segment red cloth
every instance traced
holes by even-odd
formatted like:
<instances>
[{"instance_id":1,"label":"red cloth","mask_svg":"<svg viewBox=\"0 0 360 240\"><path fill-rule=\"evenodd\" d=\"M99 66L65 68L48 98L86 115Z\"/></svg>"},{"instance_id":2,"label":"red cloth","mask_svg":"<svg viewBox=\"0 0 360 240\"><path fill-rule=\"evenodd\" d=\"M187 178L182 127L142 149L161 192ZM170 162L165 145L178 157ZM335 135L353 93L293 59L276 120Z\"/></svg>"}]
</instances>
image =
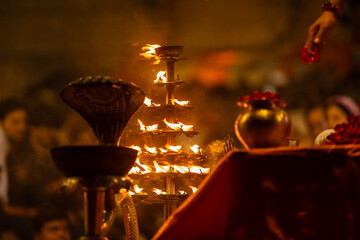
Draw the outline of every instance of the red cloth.
<instances>
[{"instance_id":1,"label":"red cloth","mask_svg":"<svg viewBox=\"0 0 360 240\"><path fill-rule=\"evenodd\" d=\"M359 169L348 171L348 167L357 165L349 163L349 152L353 152L353 147L347 148L332 146L306 149L298 148L280 148L256 149L248 151L233 151L226 155L216 166L199 187L198 191L187 199L170 217L158 231L152 240L233 239L251 240L264 239L360 239L360 232L351 226L360 224L360 213L359 209L360 195L360 183L357 173L354 177L351 173L360 172ZM350 163L360 160L358 155L351 153L354 157ZM355 149L360 149L358 144Z\"/></svg>"}]
</instances>

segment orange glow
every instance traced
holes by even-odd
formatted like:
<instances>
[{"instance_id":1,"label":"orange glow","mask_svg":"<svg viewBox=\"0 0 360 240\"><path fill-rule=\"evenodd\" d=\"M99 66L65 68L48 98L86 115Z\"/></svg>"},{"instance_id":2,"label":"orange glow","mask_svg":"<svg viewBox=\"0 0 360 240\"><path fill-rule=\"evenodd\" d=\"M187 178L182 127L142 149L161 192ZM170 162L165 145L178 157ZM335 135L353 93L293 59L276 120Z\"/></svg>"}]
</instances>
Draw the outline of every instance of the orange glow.
<instances>
[{"instance_id":1,"label":"orange glow","mask_svg":"<svg viewBox=\"0 0 360 240\"><path fill-rule=\"evenodd\" d=\"M190 101L180 101L176 99L174 99L174 102L179 105L183 106L188 105L190 105Z\"/></svg>"},{"instance_id":2,"label":"orange glow","mask_svg":"<svg viewBox=\"0 0 360 240\"><path fill-rule=\"evenodd\" d=\"M194 145L189 148L193 151L193 152L197 154L198 152L199 154L200 150L199 145Z\"/></svg>"},{"instance_id":3,"label":"orange glow","mask_svg":"<svg viewBox=\"0 0 360 240\"><path fill-rule=\"evenodd\" d=\"M161 46L157 44L146 44L146 46L142 47L142 49L141 50L145 52L140 54L140 55L147 59L153 59L154 61L153 65L154 64L158 64L160 63L160 59L159 58L156 54L156 53L155 49Z\"/></svg>"},{"instance_id":4,"label":"orange glow","mask_svg":"<svg viewBox=\"0 0 360 240\"><path fill-rule=\"evenodd\" d=\"M159 166L157 162L155 161L153 161L154 167L155 165L156 173L164 173L169 172L170 168L170 166Z\"/></svg>"},{"instance_id":5,"label":"orange glow","mask_svg":"<svg viewBox=\"0 0 360 240\"><path fill-rule=\"evenodd\" d=\"M144 145L144 148L149 152L155 154L157 153L156 147L149 147L146 145Z\"/></svg>"},{"instance_id":6,"label":"orange glow","mask_svg":"<svg viewBox=\"0 0 360 240\"><path fill-rule=\"evenodd\" d=\"M157 77L154 81L154 83L166 83L167 81L166 75L166 71L159 71L157 75Z\"/></svg>"},{"instance_id":7,"label":"orange glow","mask_svg":"<svg viewBox=\"0 0 360 240\"><path fill-rule=\"evenodd\" d=\"M186 193L185 191L179 190L179 193L183 195L187 194Z\"/></svg>"},{"instance_id":8,"label":"orange glow","mask_svg":"<svg viewBox=\"0 0 360 240\"><path fill-rule=\"evenodd\" d=\"M139 118L138 121L138 122L140 126L140 130L145 131L156 131L158 128L158 124L151 125L149 126L145 126Z\"/></svg>"},{"instance_id":9,"label":"orange glow","mask_svg":"<svg viewBox=\"0 0 360 240\"><path fill-rule=\"evenodd\" d=\"M188 186L192 189L193 193L197 193L196 192L198 189L197 188L193 186Z\"/></svg>"}]
</instances>

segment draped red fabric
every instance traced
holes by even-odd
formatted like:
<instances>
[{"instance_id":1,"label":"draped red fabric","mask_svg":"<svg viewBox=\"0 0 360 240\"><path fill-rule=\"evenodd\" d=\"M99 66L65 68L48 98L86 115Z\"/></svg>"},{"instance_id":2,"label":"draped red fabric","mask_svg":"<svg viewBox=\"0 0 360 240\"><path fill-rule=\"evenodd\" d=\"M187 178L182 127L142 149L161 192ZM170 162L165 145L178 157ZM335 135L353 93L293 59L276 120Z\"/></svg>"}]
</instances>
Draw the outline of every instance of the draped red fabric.
<instances>
[{"instance_id":1,"label":"draped red fabric","mask_svg":"<svg viewBox=\"0 0 360 240\"><path fill-rule=\"evenodd\" d=\"M359 144L345 147L330 146L315 148L283 148L253 149L247 152L242 150L232 151L219 161L217 165L199 187L198 191L187 199L169 218L154 236L152 240L230 239L248 240L281 239L293 240L300 239L360 239L360 230L354 226L360 225L360 154L353 154L360 152Z\"/></svg>"}]
</instances>

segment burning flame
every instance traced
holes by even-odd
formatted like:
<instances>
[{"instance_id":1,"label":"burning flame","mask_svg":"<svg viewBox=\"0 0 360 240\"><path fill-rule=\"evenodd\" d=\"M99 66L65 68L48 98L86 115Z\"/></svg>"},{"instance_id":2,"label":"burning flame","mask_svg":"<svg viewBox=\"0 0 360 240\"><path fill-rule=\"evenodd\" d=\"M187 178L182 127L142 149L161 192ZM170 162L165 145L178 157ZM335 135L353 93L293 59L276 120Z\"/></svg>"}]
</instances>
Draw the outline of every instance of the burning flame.
<instances>
[{"instance_id":1,"label":"burning flame","mask_svg":"<svg viewBox=\"0 0 360 240\"><path fill-rule=\"evenodd\" d=\"M200 152L200 148L199 145L194 145L189 148L196 154Z\"/></svg>"},{"instance_id":2,"label":"burning flame","mask_svg":"<svg viewBox=\"0 0 360 240\"><path fill-rule=\"evenodd\" d=\"M145 97L144 102L145 105L150 106L151 104L151 99L147 98L148 97Z\"/></svg>"},{"instance_id":3,"label":"burning flame","mask_svg":"<svg viewBox=\"0 0 360 240\"><path fill-rule=\"evenodd\" d=\"M210 172L210 168L205 168L198 166L188 165L190 166L185 166L173 165L174 172L185 173L189 173L206 174Z\"/></svg>"},{"instance_id":4,"label":"burning flame","mask_svg":"<svg viewBox=\"0 0 360 240\"><path fill-rule=\"evenodd\" d=\"M148 106L149 107L152 105L157 107L161 105L159 104L153 103L152 100L146 97L145 96L144 104Z\"/></svg>"},{"instance_id":5,"label":"burning flame","mask_svg":"<svg viewBox=\"0 0 360 240\"><path fill-rule=\"evenodd\" d=\"M193 186L188 186L192 189L193 193L197 193L196 192L198 189L197 188Z\"/></svg>"},{"instance_id":6,"label":"burning flame","mask_svg":"<svg viewBox=\"0 0 360 240\"><path fill-rule=\"evenodd\" d=\"M174 168L174 172L186 173L189 172L189 168L185 166L174 165L173 168Z\"/></svg>"},{"instance_id":7,"label":"burning flame","mask_svg":"<svg viewBox=\"0 0 360 240\"><path fill-rule=\"evenodd\" d=\"M137 185L132 186L134 187L134 189L135 193L140 194L142 192L143 188L141 188Z\"/></svg>"},{"instance_id":8,"label":"burning flame","mask_svg":"<svg viewBox=\"0 0 360 240\"><path fill-rule=\"evenodd\" d=\"M168 151L166 149L160 148L159 149L162 153L166 153Z\"/></svg>"},{"instance_id":9,"label":"burning flame","mask_svg":"<svg viewBox=\"0 0 360 240\"><path fill-rule=\"evenodd\" d=\"M174 99L174 102L179 105L183 106L188 105L190 105L190 101L180 101L176 99Z\"/></svg>"},{"instance_id":10,"label":"burning flame","mask_svg":"<svg viewBox=\"0 0 360 240\"><path fill-rule=\"evenodd\" d=\"M165 119L163 120L166 125L170 128L176 130L190 131L193 130L193 125L186 125L180 122L176 123L170 123Z\"/></svg>"},{"instance_id":11,"label":"burning flame","mask_svg":"<svg viewBox=\"0 0 360 240\"><path fill-rule=\"evenodd\" d=\"M174 152L179 152L181 150L182 146L178 146L180 145L176 146L167 146L168 149Z\"/></svg>"},{"instance_id":12,"label":"burning flame","mask_svg":"<svg viewBox=\"0 0 360 240\"><path fill-rule=\"evenodd\" d=\"M151 167L147 166L148 165L141 164L139 158L137 158L136 161L137 164L145 170L140 172L143 174L149 173L153 172L152 171Z\"/></svg>"},{"instance_id":13,"label":"burning flame","mask_svg":"<svg viewBox=\"0 0 360 240\"><path fill-rule=\"evenodd\" d=\"M168 127L175 130L180 130L181 129L181 125L179 124L170 123L165 120L167 119L165 119L163 120Z\"/></svg>"},{"instance_id":14,"label":"burning flame","mask_svg":"<svg viewBox=\"0 0 360 240\"><path fill-rule=\"evenodd\" d=\"M182 130L185 131L189 131L193 130L193 125L185 125L181 123L179 124L182 124Z\"/></svg>"},{"instance_id":15,"label":"burning flame","mask_svg":"<svg viewBox=\"0 0 360 240\"><path fill-rule=\"evenodd\" d=\"M142 150L139 146L132 145L129 147L138 151L138 155L139 154L143 151Z\"/></svg>"},{"instance_id":16,"label":"burning flame","mask_svg":"<svg viewBox=\"0 0 360 240\"><path fill-rule=\"evenodd\" d=\"M142 47L142 49L141 50L145 52L143 53L139 54L147 59L153 59L154 61L153 65L154 64L158 64L160 63L160 59L159 58L156 54L156 53L155 49L160 47L160 45L156 44L146 44L146 46Z\"/></svg>"},{"instance_id":17,"label":"burning flame","mask_svg":"<svg viewBox=\"0 0 360 240\"><path fill-rule=\"evenodd\" d=\"M133 167L132 167L130 171L129 170L128 174L137 174L141 173L141 171L139 167L135 166Z\"/></svg>"},{"instance_id":18,"label":"burning flame","mask_svg":"<svg viewBox=\"0 0 360 240\"><path fill-rule=\"evenodd\" d=\"M202 174L202 173L204 174L208 174L210 172L210 168L205 168L198 166L189 166L189 172L193 173Z\"/></svg>"},{"instance_id":19,"label":"burning flame","mask_svg":"<svg viewBox=\"0 0 360 240\"><path fill-rule=\"evenodd\" d=\"M160 165L155 161L153 161L156 173L166 173L170 172L179 173L185 174L185 173L206 174L210 173L210 168L204 168L199 166L193 165L186 166L174 165ZM152 168L150 166L143 164L139 163L141 162L137 158L136 163L139 166L134 166L129 172L129 174L144 174L154 172ZM152 149L154 148L149 148ZM143 169L145 170L140 170Z\"/></svg>"},{"instance_id":20,"label":"burning flame","mask_svg":"<svg viewBox=\"0 0 360 240\"><path fill-rule=\"evenodd\" d=\"M139 158L136 159L136 164L139 166L133 166L129 172L128 174L143 174L150 173L152 172L152 168L150 166L143 164L141 164ZM141 170L141 168L143 169L145 170Z\"/></svg>"},{"instance_id":21,"label":"burning flame","mask_svg":"<svg viewBox=\"0 0 360 240\"><path fill-rule=\"evenodd\" d=\"M183 195L187 194L186 193L185 191L179 190L179 193Z\"/></svg>"},{"instance_id":22,"label":"burning flame","mask_svg":"<svg viewBox=\"0 0 360 240\"><path fill-rule=\"evenodd\" d=\"M155 154L157 153L156 147L149 147L146 145L144 145L144 148L149 152Z\"/></svg>"},{"instance_id":23,"label":"burning flame","mask_svg":"<svg viewBox=\"0 0 360 240\"><path fill-rule=\"evenodd\" d=\"M145 131L156 131L158 128L158 124L151 125L149 126L145 126L139 118L138 121L138 122L140 126L140 130Z\"/></svg>"},{"instance_id":24,"label":"burning flame","mask_svg":"<svg viewBox=\"0 0 360 240\"><path fill-rule=\"evenodd\" d=\"M157 162L155 161L153 161L153 165L154 163L156 173L164 173L169 172L170 168L170 166L159 166Z\"/></svg>"},{"instance_id":25,"label":"burning flame","mask_svg":"<svg viewBox=\"0 0 360 240\"><path fill-rule=\"evenodd\" d=\"M206 168L194 165L192 163L186 166L176 165L172 165L168 163L161 163L164 165L160 165L155 161L153 161L153 166L146 164L141 163L139 157L136 160L136 165L132 167L128 174L136 174L159 173L167 173L169 172L186 174L185 173L203 174L207 174L210 172L210 168ZM158 152L165 153L169 152L174 152L179 153L183 147L179 145L177 146L166 145L166 149L162 148L150 147L144 144L144 149L149 153L153 154L157 154ZM200 150L198 145L193 145L191 148L194 153L198 153ZM138 150L140 155L140 153L142 150L140 147L132 145L131 148Z\"/></svg>"},{"instance_id":26,"label":"burning flame","mask_svg":"<svg viewBox=\"0 0 360 240\"><path fill-rule=\"evenodd\" d=\"M167 79L165 75L166 75L166 71L160 71L157 73L157 77L155 81L154 79L154 83L166 83L167 81Z\"/></svg>"},{"instance_id":27,"label":"burning flame","mask_svg":"<svg viewBox=\"0 0 360 240\"><path fill-rule=\"evenodd\" d=\"M147 195L147 193L142 192L143 188L141 188L137 185L134 185L133 188L135 192L128 190L130 191L128 191L130 195L140 194L145 195Z\"/></svg>"},{"instance_id":28,"label":"burning flame","mask_svg":"<svg viewBox=\"0 0 360 240\"><path fill-rule=\"evenodd\" d=\"M138 121L138 122L140 126L140 128L142 131L146 131L146 127L139 118Z\"/></svg>"},{"instance_id":29,"label":"burning flame","mask_svg":"<svg viewBox=\"0 0 360 240\"><path fill-rule=\"evenodd\" d=\"M155 188L153 188L152 191L159 195L164 194L165 194L167 193L159 189Z\"/></svg>"}]
</instances>

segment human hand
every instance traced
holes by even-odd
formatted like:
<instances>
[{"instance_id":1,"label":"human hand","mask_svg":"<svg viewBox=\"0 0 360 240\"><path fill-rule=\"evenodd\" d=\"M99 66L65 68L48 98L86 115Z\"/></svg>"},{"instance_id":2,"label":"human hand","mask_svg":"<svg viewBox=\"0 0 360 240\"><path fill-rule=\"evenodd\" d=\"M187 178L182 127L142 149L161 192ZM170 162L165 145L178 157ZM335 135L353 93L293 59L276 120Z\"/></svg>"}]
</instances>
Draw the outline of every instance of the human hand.
<instances>
[{"instance_id":1,"label":"human hand","mask_svg":"<svg viewBox=\"0 0 360 240\"><path fill-rule=\"evenodd\" d=\"M309 57L315 50L316 45L320 50L322 48L330 34L332 33L336 25L337 20L336 16L333 12L329 11L324 11L321 15L310 27L308 31L308 37L305 46L306 47L308 52Z\"/></svg>"}]
</instances>

